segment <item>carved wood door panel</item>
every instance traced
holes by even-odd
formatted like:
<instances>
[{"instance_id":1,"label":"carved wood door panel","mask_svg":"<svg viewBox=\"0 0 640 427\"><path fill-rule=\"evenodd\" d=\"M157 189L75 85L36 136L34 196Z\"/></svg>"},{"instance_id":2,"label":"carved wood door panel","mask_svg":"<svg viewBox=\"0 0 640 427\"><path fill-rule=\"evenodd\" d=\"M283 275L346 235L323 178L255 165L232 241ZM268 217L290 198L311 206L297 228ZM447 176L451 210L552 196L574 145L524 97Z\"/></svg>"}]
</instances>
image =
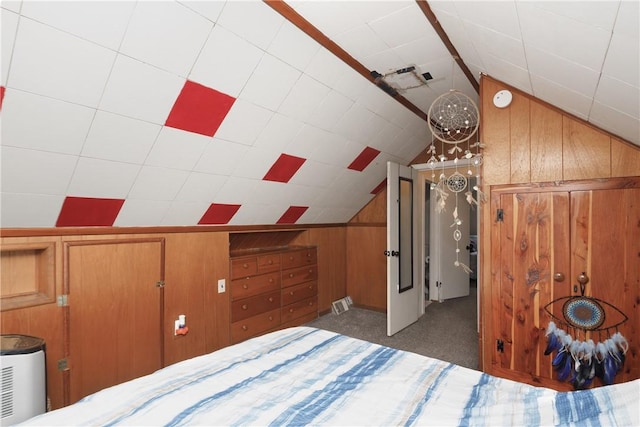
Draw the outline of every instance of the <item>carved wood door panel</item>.
<instances>
[{"instance_id":1,"label":"carved wood door panel","mask_svg":"<svg viewBox=\"0 0 640 427\"><path fill-rule=\"evenodd\" d=\"M606 181L524 186L505 186L492 191L491 209L493 214L491 261L491 319L487 322L487 337L495 343L489 370L496 375L561 389L569 389L572 385L558 381L551 365L552 357L543 355L546 345L545 331L552 318L545 307L557 318L562 316L562 303L558 298L582 294L576 278L583 273L590 279L583 293L614 305L630 318L617 329L629 340L630 347L623 372L618 373L616 381L624 381L640 377L639 357L638 353L640 332L637 327L640 321L637 306L640 299L640 179L621 179ZM577 338L598 340L607 338L596 332L571 331Z\"/></svg>"}]
</instances>

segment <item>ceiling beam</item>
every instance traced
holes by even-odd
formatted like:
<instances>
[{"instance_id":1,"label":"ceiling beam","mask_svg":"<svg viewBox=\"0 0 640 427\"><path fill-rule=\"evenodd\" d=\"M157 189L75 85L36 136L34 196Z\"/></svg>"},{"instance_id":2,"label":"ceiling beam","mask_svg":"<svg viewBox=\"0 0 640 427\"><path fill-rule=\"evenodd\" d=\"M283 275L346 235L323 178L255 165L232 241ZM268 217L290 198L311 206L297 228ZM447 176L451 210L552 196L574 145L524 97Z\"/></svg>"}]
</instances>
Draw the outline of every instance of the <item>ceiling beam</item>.
<instances>
[{"instance_id":1,"label":"ceiling beam","mask_svg":"<svg viewBox=\"0 0 640 427\"><path fill-rule=\"evenodd\" d=\"M477 93L479 93L479 85L473 75L460 56L435 15L428 4L426 0L416 0L416 2L446 47L453 58L466 76Z\"/></svg>"},{"instance_id":2,"label":"ceiling beam","mask_svg":"<svg viewBox=\"0 0 640 427\"><path fill-rule=\"evenodd\" d=\"M269 6L290 22L312 38L364 77L380 88L378 82L367 68L334 42L298 13L283 0L262 0ZM401 95L397 94L390 96L426 122L427 118L427 114Z\"/></svg>"}]
</instances>

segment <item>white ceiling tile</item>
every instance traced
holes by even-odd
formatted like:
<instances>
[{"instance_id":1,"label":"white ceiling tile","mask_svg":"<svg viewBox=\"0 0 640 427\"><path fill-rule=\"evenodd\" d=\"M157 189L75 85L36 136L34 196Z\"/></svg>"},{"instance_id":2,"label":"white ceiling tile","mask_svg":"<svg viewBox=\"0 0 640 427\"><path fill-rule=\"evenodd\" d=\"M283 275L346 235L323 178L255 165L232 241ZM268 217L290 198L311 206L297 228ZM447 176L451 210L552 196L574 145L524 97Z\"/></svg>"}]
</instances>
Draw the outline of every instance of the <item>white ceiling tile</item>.
<instances>
[{"instance_id":1,"label":"white ceiling tile","mask_svg":"<svg viewBox=\"0 0 640 427\"><path fill-rule=\"evenodd\" d=\"M211 22L187 8L175 2L144 2L137 2L120 50L124 54L184 77L188 75L213 26Z\"/></svg>"},{"instance_id":2,"label":"white ceiling tile","mask_svg":"<svg viewBox=\"0 0 640 427\"><path fill-rule=\"evenodd\" d=\"M308 118L309 123L319 128L327 130L332 130L343 114L353 105L353 101L341 94L335 91L331 91Z\"/></svg>"},{"instance_id":3,"label":"white ceiling tile","mask_svg":"<svg viewBox=\"0 0 640 427\"><path fill-rule=\"evenodd\" d=\"M613 109L623 112L635 118L640 118L640 88L629 85L619 80L603 75L600 80L595 97L595 101L608 106Z\"/></svg>"},{"instance_id":4,"label":"white ceiling tile","mask_svg":"<svg viewBox=\"0 0 640 427\"><path fill-rule=\"evenodd\" d=\"M248 149L246 145L230 142L215 138L214 137L206 148L198 162L194 168L195 171L225 176L231 175L236 166L241 160Z\"/></svg>"},{"instance_id":5,"label":"white ceiling tile","mask_svg":"<svg viewBox=\"0 0 640 427\"><path fill-rule=\"evenodd\" d=\"M387 49L390 47L384 43L380 37L367 25L363 24L339 35L335 36L334 41L344 49L348 53L355 58L363 58Z\"/></svg>"},{"instance_id":6,"label":"white ceiling tile","mask_svg":"<svg viewBox=\"0 0 640 427\"><path fill-rule=\"evenodd\" d=\"M335 131L354 141L360 142L366 144L371 135L369 126L372 124L375 119L376 115L366 108L356 102L342 117L340 121L336 124Z\"/></svg>"},{"instance_id":7,"label":"white ceiling tile","mask_svg":"<svg viewBox=\"0 0 640 427\"><path fill-rule=\"evenodd\" d=\"M556 83L538 76L532 75L531 80L534 96L553 105L565 111L584 119L588 116L592 102L591 98L585 96L560 85Z\"/></svg>"},{"instance_id":8,"label":"white ceiling tile","mask_svg":"<svg viewBox=\"0 0 640 427\"><path fill-rule=\"evenodd\" d=\"M620 1L619 6L618 14L615 21L614 34L629 36L638 39L640 36L640 27L638 23L640 20L640 2L636 1Z\"/></svg>"},{"instance_id":9,"label":"white ceiling tile","mask_svg":"<svg viewBox=\"0 0 640 427\"><path fill-rule=\"evenodd\" d=\"M595 102L593 106L588 120L595 125L609 132L635 144L640 146L640 119L632 117L626 114L623 114L616 110L608 106Z\"/></svg>"},{"instance_id":10,"label":"white ceiling tile","mask_svg":"<svg viewBox=\"0 0 640 427\"><path fill-rule=\"evenodd\" d=\"M309 160L307 160L289 182L292 184L304 186L325 188L330 186L336 177L340 172L342 168L335 165Z\"/></svg>"},{"instance_id":11,"label":"white ceiling tile","mask_svg":"<svg viewBox=\"0 0 640 427\"><path fill-rule=\"evenodd\" d=\"M149 153L161 129L159 125L99 110L96 114L88 134L81 153L83 157L88 157L129 163L142 164Z\"/></svg>"},{"instance_id":12,"label":"white ceiling tile","mask_svg":"<svg viewBox=\"0 0 640 427\"><path fill-rule=\"evenodd\" d=\"M110 198L115 198L122 199L126 197L140 169L139 165L80 157L68 188L67 194L74 196L87 197Z\"/></svg>"},{"instance_id":13,"label":"white ceiling tile","mask_svg":"<svg viewBox=\"0 0 640 427\"><path fill-rule=\"evenodd\" d=\"M79 154L96 110L79 105L40 96L17 90L8 89L5 95L2 116L2 144L19 147L29 148L66 154Z\"/></svg>"},{"instance_id":14,"label":"white ceiling tile","mask_svg":"<svg viewBox=\"0 0 640 427\"><path fill-rule=\"evenodd\" d=\"M260 204L254 203L251 199L245 204L243 205L229 222L230 225L251 225L274 224L279 218L282 215L283 211L281 206L269 204Z\"/></svg>"},{"instance_id":15,"label":"white ceiling tile","mask_svg":"<svg viewBox=\"0 0 640 427\"><path fill-rule=\"evenodd\" d=\"M165 226L182 226L197 225L200 220L209 207L211 203L203 202L197 202L173 201L164 216L161 224Z\"/></svg>"},{"instance_id":16,"label":"white ceiling tile","mask_svg":"<svg viewBox=\"0 0 640 427\"><path fill-rule=\"evenodd\" d=\"M487 74L496 79L502 81L508 81L510 85L522 90L528 93L532 93L531 83L531 79L527 69L521 68L513 64L501 60L500 58L489 55L486 60L482 61L488 66L484 70Z\"/></svg>"},{"instance_id":17,"label":"white ceiling tile","mask_svg":"<svg viewBox=\"0 0 640 427\"><path fill-rule=\"evenodd\" d=\"M283 192L286 196L285 207L282 212L283 213L291 206L303 206L308 207L312 203L315 196L314 191L310 191L309 186L303 185L298 185L290 183L287 184L287 191ZM304 223L302 217L296 223Z\"/></svg>"},{"instance_id":18,"label":"white ceiling tile","mask_svg":"<svg viewBox=\"0 0 640 427\"><path fill-rule=\"evenodd\" d=\"M304 71L307 75L328 86L331 87L336 80L342 75L349 66L325 48L321 46Z\"/></svg>"},{"instance_id":19,"label":"white ceiling tile","mask_svg":"<svg viewBox=\"0 0 640 427\"><path fill-rule=\"evenodd\" d=\"M275 222L290 205L291 197L288 190L293 186L284 183L271 181L262 180L256 182L253 199L249 203L256 205L267 205L279 206L279 215L271 220Z\"/></svg>"},{"instance_id":20,"label":"white ceiling tile","mask_svg":"<svg viewBox=\"0 0 640 427\"><path fill-rule=\"evenodd\" d=\"M285 153L295 156L307 159L313 157L314 153L328 140L332 139L332 134L328 132L311 125L305 125L303 128L285 148Z\"/></svg>"},{"instance_id":21,"label":"white ceiling tile","mask_svg":"<svg viewBox=\"0 0 640 427\"><path fill-rule=\"evenodd\" d=\"M19 13L23 2L22 0L4 0L0 3L0 7L3 9L9 10L15 12L15 13Z\"/></svg>"},{"instance_id":22,"label":"white ceiling tile","mask_svg":"<svg viewBox=\"0 0 640 427\"><path fill-rule=\"evenodd\" d=\"M467 24L466 27L466 33L473 42L475 49L481 57L485 57L485 52L491 55L497 56L501 58L505 61L516 65L524 69L527 64L525 56L525 50L521 39L513 38L505 34L480 26Z\"/></svg>"},{"instance_id":23,"label":"white ceiling tile","mask_svg":"<svg viewBox=\"0 0 640 427\"><path fill-rule=\"evenodd\" d=\"M97 106L116 55L113 51L27 19L22 19L19 26L7 86L93 107Z\"/></svg>"},{"instance_id":24,"label":"white ceiling tile","mask_svg":"<svg viewBox=\"0 0 640 427\"><path fill-rule=\"evenodd\" d=\"M176 197L175 201L183 201L207 203L209 204L213 201L215 196L222 187L229 177L205 173L192 172L187 179Z\"/></svg>"},{"instance_id":25,"label":"white ceiling tile","mask_svg":"<svg viewBox=\"0 0 640 427\"><path fill-rule=\"evenodd\" d=\"M145 165L165 167L190 171L199 159L208 143L213 139L210 137L169 127L163 127L145 162Z\"/></svg>"},{"instance_id":26,"label":"white ceiling tile","mask_svg":"<svg viewBox=\"0 0 640 427\"><path fill-rule=\"evenodd\" d=\"M520 2L518 5L522 30L522 37L526 46L533 46L596 70L600 70L610 39L610 32L541 9L533 5L534 3ZM576 38L576 34L581 35Z\"/></svg>"},{"instance_id":27,"label":"white ceiling tile","mask_svg":"<svg viewBox=\"0 0 640 427\"><path fill-rule=\"evenodd\" d=\"M231 109L218 129L215 135L218 138L247 145L252 145L260 133L265 127L274 113L271 111L241 99L237 99L234 103Z\"/></svg>"},{"instance_id":28,"label":"white ceiling tile","mask_svg":"<svg viewBox=\"0 0 640 427\"><path fill-rule=\"evenodd\" d=\"M614 33L606 56L602 70L603 74L616 78L636 87L640 87L640 37L631 37Z\"/></svg>"},{"instance_id":29,"label":"white ceiling tile","mask_svg":"<svg viewBox=\"0 0 640 427\"><path fill-rule=\"evenodd\" d=\"M235 97L239 94L263 56L264 52L221 26L215 26L196 62L190 75L190 79L206 86Z\"/></svg>"},{"instance_id":30,"label":"white ceiling tile","mask_svg":"<svg viewBox=\"0 0 640 427\"><path fill-rule=\"evenodd\" d=\"M163 218L169 209L171 202L167 201L145 200L139 200L128 198L124 203L113 225L113 226L118 227L153 226L162 223Z\"/></svg>"},{"instance_id":31,"label":"white ceiling tile","mask_svg":"<svg viewBox=\"0 0 640 427\"><path fill-rule=\"evenodd\" d=\"M164 124L175 101L185 83L184 79L151 66L122 55L118 55L112 72L104 92L99 108L108 111L126 116L159 124Z\"/></svg>"},{"instance_id":32,"label":"white ceiling tile","mask_svg":"<svg viewBox=\"0 0 640 427\"><path fill-rule=\"evenodd\" d=\"M284 148L300 131L304 125L303 123L286 116L276 113L272 117L258 137L253 145L254 147L272 150L282 152Z\"/></svg>"},{"instance_id":33,"label":"white ceiling tile","mask_svg":"<svg viewBox=\"0 0 640 427\"><path fill-rule=\"evenodd\" d=\"M400 128L396 125L386 121L383 121L381 130L373 137L368 145L381 151L393 151L393 144L394 136L400 133ZM426 128L426 121L425 126Z\"/></svg>"},{"instance_id":34,"label":"white ceiling tile","mask_svg":"<svg viewBox=\"0 0 640 427\"><path fill-rule=\"evenodd\" d=\"M589 97L593 97L597 86L600 73L591 69L569 61L533 47L527 47L527 59L530 74L539 76L555 82L560 85Z\"/></svg>"},{"instance_id":35,"label":"white ceiling tile","mask_svg":"<svg viewBox=\"0 0 640 427\"><path fill-rule=\"evenodd\" d=\"M136 2L132 1L25 1L22 8L21 14L43 23L114 50L118 49L121 43Z\"/></svg>"},{"instance_id":36,"label":"white ceiling tile","mask_svg":"<svg viewBox=\"0 0 640 427\"><path fill-rule=\"evenodd\" d=\"M227 1L218 22L222 26L264 50L266 50L273 39L285 19L263 2L255 1Z\"/></svg>"},{"instance_id":37,"label":"white ceiling tile","mask_svg":"<svg viewBox=\"0 0 640 427\"><path fill-rule=\"evenodd\" d=\"M226 4L226 1L218 1L184 0L177 1L178 2L198 13L205 17L213 22L217 22L222 11Z\"/></svg>"},{"instance_id":38,"label":"white ceiling tile","mask_svg":"<svg viewBox=\"0 0 640 427\"><path fill-rule=\"evenodd\" d=\"M279 108L277 112L305 122L330 91L328 87L303 74L294 87L285 99Z\"/></svg>"},{"instance_id":39,"label":"white ceiling tile","mask_svg":"<svg viewBox=\"0 0 640 427\"><path fill-rule=\"evenodd\" d=\"M537 7L556 14L561 15L586 24L604 29L609 31L613 29L614 24L620 3L618 0L614 1L603 1L590 1L580 2L579 7L573 1L550 1L532 2Z\"/></svg>"},{"instance_id":40,"label":"white ceiling tile","mask_svg":"<svg viewBox=\"0 0 640 427\"><path fill-rule=\"evenodd\" d=\"M319 44L305 33L301 31L290 22L285 21L281 26L276 36L268 47L267 51L276 57L296 68L303 71L309 64L320 48Z\"/></svg>"},{"instance_id":41,"label":"white ceiling tile","mask_svg":"<svg viewBox=\"0 0 640 427\"><path fill-rule=\"evenodd\" d=\"M174 200L189 175L189 172L180 170L147 166L143 166L135 181L129 193L129 197L134 199L151 200L164 200L169 201Z\"/></svg>"},{"instance_id":42,"label":"white ceiling tile","mask_svg":"<svg viewBox=\"0 0 640 427\"><path fill-rule=\"evenodd\" d=\"M64 200L64 196L60 195L28 194L2 193L0 196L0 227L7 228L54 227L55 225Z\"/></svg>"},{"instance_id":43,"label":"white ceiling tile","mask_svg":"<svg viewBox=\"0 0 640 427\"><path fill-rule=\"evenodd\" d=\"M340 1L294 1L286 2L295 9L298 13L309 21L324 34L330 38L336 35L347 31L353 28L354 20L364 24L363 20L353 16L353 13L348 13L345 6L348 2Z\"/></svg>"},{"instance_id":44,"label":"white ceiling tile","mask_svg":"<svg viewBox=\"0 0 640 427\"><path fill-rule=\"evenodd\" d=\"M257 180L262 180L262 179L279 157L281 153L279 152L266 149L254 148L245 153L240 162L237 163L232 176Z\"/></svg>"},{"instance_id":45,"label":"white ceiling tile","mask_svg":"<svg viewBox=\"0 0 640 427\"><path fill-rule=\"evenodd\" d=\"M410 65L417 65L429 62L437 58L450 58L451 56L442 43L436 41L432 38L424 37L399 46L394 49L397 55L402 59L403 63Z\"/></svg>"},{"instance_id":46,"label":"white ceiling tile","mask_svg":"<svg viewBox=\"0 0 640 427\"><path fill-rule=\"evenodd\" d=\"M357 99L357 103L363 107L375 112L381 111L382 106L388 98L392 99L391 97L377 86L375 85L369 85L361 94Z\"/></svg>"},{"instance_id":47,"label":"white ceiling tile","mask_svg":"<svg viewBox=\"0 0 640 427\"><path fill-rule=\"evenodd\" d=\"M312 160L328 164L337 166L341 168L346 168L360 153L363 149L365 147L361 144L351 141L340 135L334 134L332 138L325 140L323 144L319 146L315 152Z\"/></svg>"},{"instance_id":48,"label":"white ceiling tile","mask_svg":"<svg viewBox=\"0 0 640 427\"><path fill-rule=\"evenodd\" d=\"M367 23L373 30L389 47L394 48L407 43L429 36L433 36L435 32L425 16L419 9L419 6L415 3L406 3L406 7L373 21Z\"/></svg>"},{"instance_id":49,"label":"white ceiling tile","mask_svg":"<svg viewBox=\"0 0 640 427\"><path fill-rule=\"evenodd\" d=\"M249 202L252 200L255 193L255 187L259 181L257 180L237 177L230 177L217 194L216 194L214 202L216 203L233 204L241 204Z\"/></svg>"},{"instance_id":50,"label":"white ceiling tile","mask_svg":"<svg viewBox=\"0 0 640 427\"><path fill-rule=\"evenodd\" d=\"M19 148L0 146L0 164L1 188L2 192L15 193L27 193L57 195L64 195L68 187L77 160L77 156L74 156Z\"/></svg>"},{"instance_id":51,"label":"white ceiling tile","mask_svg":"<svg viewBox=\"0 0 640 427\"><path fill-rule=\"evenodd\" d=\"M521 30L519 24L519 9L517 10L523 2L509 1L461 1L454 3L459 16L463 21L472 22L476 24L505 34L516 39L521 39Z\"/></svg>"},{"instance_id":52,"label":"white ceiling tile","mask_svg":"<svg viewBox=\"0 0 640 427\"><path fill-rule=\"evenodd\" d=\"M343 94L353 100L357 100L365 90L367 90L373 83L369 80L351 68L346 68L344 72L339 76L337 78L334 84L333 89Z\"/></svg>"},{"instance_id":53,"label":"white ceiling tile","mask_svg":"<svg viewBox=\"0 0 640 427\"><path fill-rule=\"evenodd\" d=\"M291 66L269 54L265 54L248 81L240 94L240 98L274 111L277 109L300 77L301 72Z\"/></svg>"},{"instance_id":54,"label":"white ceiling tile","mask_svg":"<svg viewBox=\"0 0 640 427\"><path fill-rule=\"evenodd\" d=\"M1 63L0 64L1 70L0 85L6 87L9 70L16 34L18 22L18 15L8 11L2 10L2 13L0 14L1 26L0 30L1 34L0 41L0 59Z\"/></svg>"}]
</instances>

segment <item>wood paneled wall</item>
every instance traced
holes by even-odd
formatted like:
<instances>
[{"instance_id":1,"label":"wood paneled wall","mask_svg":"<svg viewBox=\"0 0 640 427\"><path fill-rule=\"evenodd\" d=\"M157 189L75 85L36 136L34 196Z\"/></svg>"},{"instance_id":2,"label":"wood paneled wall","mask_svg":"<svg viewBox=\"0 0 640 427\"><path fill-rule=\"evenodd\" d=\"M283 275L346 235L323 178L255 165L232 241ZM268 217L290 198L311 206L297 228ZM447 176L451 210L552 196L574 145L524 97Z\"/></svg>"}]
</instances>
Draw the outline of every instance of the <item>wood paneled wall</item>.
<instances>
[{"instance_id":1,"label":"wood paneled wall","mask_svg":"<svg viewBox=\"0 0 640 427\"><path fill-rule=\"evenodd\" d=\"M17 244L46 242L53 244L55 264L53 279L56 296L65 294L64 285L67 275L63 258L65 243L74 242L144 239L164 239L165 255L162 261L165 276L163 318L163 352L164 366L227 346L230 342L229 292L217 293L217 281L224 278L229 286L229 253L230 233L274 231L274 229L261 230L256 227L239 228L223 227L220 231L214 226L203 232L204 226L178 230L167 228L87 229L84 235L81 229L3 230L0 247L10 247ZM22 334L44 338L46 345L47 380L48 396L53 409L65 406L65 392L68 388L68 374L58 369L58 361L67 358L71 360L74 356L68 353L64 308L58 306L55 301L23 308L9 309L3 305L0 314L0 333L5 334ZM292 227L296 233L286 232L295 239L290 244L316 245L318 249L318 306L320 312L330 312L332 301L346 296L347 229L345 225L307 227L301 226ZM179 314L185 314L189 331L187 335L174 336L174 321ZM100 340L100 334L96 332L96 340ZM73 298L69 298L69 304L73 304ZM117 242L112 247L117 250Z\"/></svg>"},{"instance_id":2,"label":"wood paneled wall","mask_svg":"<svg viewBox=\"0 0 640 427\"><path fill-rule=\"evenodd\" d=\"M548 104L487 76L482 76L480 94L481 140L486 146L483 152L484 158L482 169L482 189L491 201L491 186L502 185L554 183L580 180L588 184L588 180L598 181L618 177L640 176L640 148L618 138ZM490 371L490 365L496 346L494 336L489 333L496 318L502 315L503 308L490 305L492 284L498 282L492 270L492 257L499 256L492 252L492 248L500 248L500 243L492 233L492 226L495 222L495 210L486 204L481 208L480 254L481 362L483 371ZM505 88L513 93L513 101L509 107L501 109L494 106L492 101L495 93ZM636 282L625 285L639 287Z\"/></svg>"}]
</instances>

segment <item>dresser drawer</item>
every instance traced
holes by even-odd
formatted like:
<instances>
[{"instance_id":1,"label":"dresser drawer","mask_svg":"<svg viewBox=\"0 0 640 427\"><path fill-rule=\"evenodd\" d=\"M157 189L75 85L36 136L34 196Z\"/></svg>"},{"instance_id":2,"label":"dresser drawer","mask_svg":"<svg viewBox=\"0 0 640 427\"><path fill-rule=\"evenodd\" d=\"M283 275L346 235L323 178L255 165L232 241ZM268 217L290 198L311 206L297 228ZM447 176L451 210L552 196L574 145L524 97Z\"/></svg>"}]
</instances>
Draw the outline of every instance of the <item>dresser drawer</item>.
<instances>
[{"instance_id":1,"label":"dresser drawer","mask_svg":"<svg viewBox=\"0 0 640 427\"><path fill-rule=\"evenodd\" d=\"M296 250L288 252L282 254L282 268L285 269L318 263L317 262L317 252L315 248L310 248L308 249L304 249Z\"/></svg>"},{"instance_id":2,"label":"dresser drawer","mask_svg":"<svg viewBox=\"0 0 640 427\"><path fill-rule=\"evenodd\" d=\"M240 279L232 280L231 285L231 297L232 301L256 295L273 290L276 290L280 288L280 273L276 271L276 272L255 276Z\"/></svg>"},{"instance_id":3,"label":"dresser drawer","mask_svg":"<svg viewBox=\"0 0 640 427\"><path fill-rule=\"evenodd\" d=\"M317 279L317 265L306 266L282 271L282 288Z\"/></svg>"},{"instance_id":4,"label":"dresser drawer","mask_svg":"<svg viewBox=\"0 0 640 427\"><path fill-rule=\"evenodd\" d=\"M277 309L280 305L280 292L277 291L269 293L261 294L256 296L232 302L231 311L231 321L234 322L248 318L258 314Z\"/></svg>"},{"instance_id":5,"label":"dresser drawer","mask_svg":"<svg viewBox=\"0 0 640 427\"><path fill-rule=\"evenodd\" d=\"M254 316L231 324L231 339L232 343L237 343L275 328L280 325L280 309L276 309L271 311Z\"/></svg>"},{"instance_id":6,"label":"dresser drawer","mask_svg":"<svg viewBox=\"0 0 640 427\"><path fill-rule=\"evenodd\" d=\"M309 282L292 286L282 290L282 306L288 305L301 300L307 298L317 295L317 281L311 281Z\"/></svg>"},{"instance_id":7,"label":"dresser drawer","mask_svg":"<svg viewBox=\"0 0 640 427\"><path fill-rule=\"evenodd\" d=\"M257 274L258 270L257 264L257 260L256 257L233 259L231 259L231 279L234 279L251 276Z\"/></svg>"},{"instance_id":8,"label":"dresser drawer","mask_svg":"<svg viewBox=\"0 0 640 427\"><path fill-rule=\"evenodd\" d=\"M299 317L312 313L317 312L317 296L312 297L308 298L286 306L282 308L281 320L283 324L284 323L292 320Z\"/></svg>"},{"instance_id":9,"label":"dresser drawer","mask_svg":"<svg viewBox=\"0 0 640 427\"><path fill-rule=\"evenodd\" d=\"M258 274L269 272L278 271L280 270L281 258L279 252L274 254L270 254L262 255L257 257L257 266Z\"/></svg>"}]
</instances>

